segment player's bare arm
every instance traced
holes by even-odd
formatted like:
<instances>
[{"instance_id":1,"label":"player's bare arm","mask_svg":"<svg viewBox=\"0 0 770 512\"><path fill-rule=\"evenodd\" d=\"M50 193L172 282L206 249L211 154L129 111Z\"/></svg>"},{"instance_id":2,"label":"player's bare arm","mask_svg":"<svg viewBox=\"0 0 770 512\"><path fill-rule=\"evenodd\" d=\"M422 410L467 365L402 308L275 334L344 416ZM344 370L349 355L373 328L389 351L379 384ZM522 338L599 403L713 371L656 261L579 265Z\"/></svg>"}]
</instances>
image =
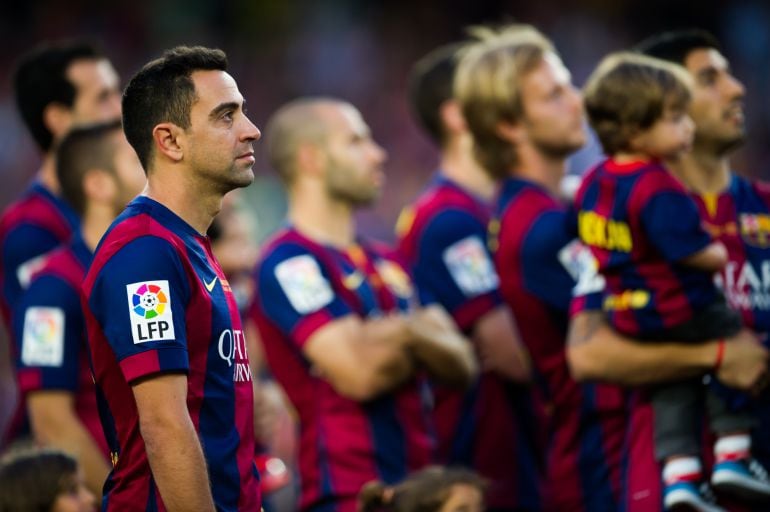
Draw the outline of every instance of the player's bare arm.
<instances>
[{"instance_id":1,"label":"player's bare arm","mask_svg":"<svg viewBox=\"0 0 770 512\"><path fill-rule=\"evenodd\" d=\"M91 435L83 424L75 411L75 396L70 391L50 390L40 390L27 394L27 405L32 431L35 439L44 445L67 451L74 450L84 474L87 487L96 495L100 495L102 488L110 469L109 464Z\"/></svg>"},{"instance_id":2,"label":"player's bare arm","mask_svg":"<svg viewBox=\"0 0 770 512\"><path fill-rule=\"evenodd\" d=\"M182 374L165 374L142 380L133 385L141 433L145 443L148 458L154 479L157 485L167 511L214 511L214 507L207 469L200 442L187 408L187 376Z\"/></svg>"},{"instance_id":3,"label":"player's bare arm","mask_svg":"<svg viewBox=\"0 0 770 512\"><path fill-rule=\"evenodd\" d=\"M715 367L720 340L714 340L703 344L693 345L678 343L657 343L653 345L638 343L616 332L605 322L602 311L582 312L573 318L570 324L567 345L567 357L573 377L580 381L595 380L604 381L631 386L650 384L706 373ZM728 386L751 390L766 371L768 354L749 331L744 330L725 340L724 355L716 376Z\"/></svg>"},{"instance_id":4,"label":"player's bare arm","mask_svg":"<svg viewBox=\"0 0 770 512\"><path fill-rule=\"evenodd\" d=\"M407 379L413 370L413 361L405 348L411 338L404 315L395 314L380 318L363 320L354 315L349 315L329 323L314 333L308 340L304 347L305 354L319 372L328 380L338 393L354 400L365 401L393 388Z\"/></svg>"},{"instance_id":5,"label":"player's bare arm","mask_svg":"<svg viewBox=\"0 0 770 512\"><path fill-rule=\"evenodd\" d=\"M480 317L474 326L472 333L472 338L479 353L482 368L496 373L515 382L524 383L529 382L531 378L531 361L528 353L521 341L515 321L508 307L501 305Z\"/></svg>"},{"instance_id":6,"label":"player's bare arm","mask_svg":"<svg viewBox=\"0 0 770 512\"><path fill-rule=\"evenodd\" d=\"M441 307L437 305L431 305L419 309L410 316L409 329L416 340L411 345L411 349L416 358L422 362L436 379L451 385L466 386L470 384L478 371L478 367L473 352L471 344L458 330L449 314Z\"/></svg>"}]
</instances>

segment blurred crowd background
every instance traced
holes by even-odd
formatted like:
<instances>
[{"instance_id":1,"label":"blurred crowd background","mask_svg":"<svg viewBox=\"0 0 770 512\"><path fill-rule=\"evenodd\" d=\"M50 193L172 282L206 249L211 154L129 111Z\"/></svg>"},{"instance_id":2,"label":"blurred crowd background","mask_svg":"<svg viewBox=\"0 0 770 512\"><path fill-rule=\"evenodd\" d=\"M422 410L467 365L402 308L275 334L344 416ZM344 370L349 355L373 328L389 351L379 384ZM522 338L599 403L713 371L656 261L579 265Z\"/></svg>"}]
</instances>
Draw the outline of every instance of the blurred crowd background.
<instances>
[{"instance_id":1,"label":"blurred crowd background","mask_svg":"<svg viewBox=\"0 0 770 512\"><path fill-rule=\"evenodd\" d=\"M222 48L229 55L230 69L248 103L249 115L260 128L282 103L300 95L332 95L349 100L362 111L377 141L390 153L386 168L388 182L382 199L373 209L359 213L364 233L387 240L393 239L392 229L400 209L418 193L436 166L436 150L413 122L406 100L407 75L413 62L435 46L461 38L469 24L517 21L535 24L555 42L579 87L604 53L629 47L658 30L696 26L712 31L720 40L736 74L746 85L749 142L732 162L739 173L761 178L770 176L770 3L765 0L573 0L445 0L109 0L1 0L0 13L0 207L5 207L24 187L38 167L37 152L14 107L10 79L16 58L33 44L46 39L86 37L99 43L117 68L124 82L144 63L176 44L199 44ZM258 145L257 183L243 194L244 205L256 213L255 234L260 240L279 224L285 208L281 187ZM573 158L570 172L580 172L600 156L594 143Z\"/></svg>"}]
</instances>

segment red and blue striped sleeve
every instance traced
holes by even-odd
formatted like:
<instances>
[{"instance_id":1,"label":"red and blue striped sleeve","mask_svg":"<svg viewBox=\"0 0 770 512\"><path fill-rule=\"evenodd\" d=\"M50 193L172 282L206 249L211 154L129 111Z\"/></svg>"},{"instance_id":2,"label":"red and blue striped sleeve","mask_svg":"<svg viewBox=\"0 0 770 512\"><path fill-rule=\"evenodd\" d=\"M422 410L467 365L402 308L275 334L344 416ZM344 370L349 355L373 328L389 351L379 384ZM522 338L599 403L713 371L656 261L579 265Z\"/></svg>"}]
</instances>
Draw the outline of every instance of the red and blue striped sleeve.
<instances>
[{"instance_id":1,"label":"red and blue striped sleeve","mask_svg":"<svg viewBox=\"0 0 770 512\"><path fill-rule=\"evenodd\" d=\"M143 236L130 241L109 258L99 270L88 297L89 307L100 326L118 362L126 381L131 382L143 377L162 372L187 371L189 367L186 332L186 307L191 295L190 284L179 255L170 242L155 236Z\"/></svg>"},{"instance_id":2,"label":"red and blue striped sleeve","mask_svg":"<svg viewBox=\"0 0 770 512\"><path fill-rule=\"evenodd\" d=\"M270 251L259 265L256 272L257 289L255 306L260 308L266 317L270 319L284 335L288 337L300 347L319 329L330 322L353 313L351 308L333 288L331 271L313 252L298 244L284 243L278 245Z\"/></svg>"},{"instance_id":3,"label":"red and blue striped sleeve","mask_svg":"<svg viewBox=\"0 0 770 512\"><path fill-rule=\"evenodd\" d=\"M34 279L29 288L23 295L14 313L13 327L19 350L17 354L17 377L21 391L25 393L40 390L64 390L74 392L78 391L80 375L80 356L84 341L84 326L78 290L57 275L45 274Z\"/></svg>"},{"instance_id":4,"label":"red and blue striped sleeve","mask_svg":"<svg viewBox=\"0 0 770 512\"><path fill-rule=\"evenodd\" d=\"M648 173L641 178L635 187L629 202L639 212L642 224L648 238L652 244L668 262L677 262L700 251L711 243L711 238L701 225L702 221L696 204L682 186L666 172ZM635 197L637 194L642 197L637 201Z\"/></svg>"},{"instance_id":5,"label":"red and blue striped sleeve","mask_svg":"<svg viewBox=\"0 0 770 512\"><path fill-rule=\"evenodd\" d=\"M421 302L425 304L435 300L450 312L461 329L467 330L482 316L502 303L499 291L499 279L486 243L486 226L476 217L468 212L458 209L445 209L432 217L422 229L417 244L416 259L412 267L415 283L419 291Z\"/></svg>"}]
</instances>

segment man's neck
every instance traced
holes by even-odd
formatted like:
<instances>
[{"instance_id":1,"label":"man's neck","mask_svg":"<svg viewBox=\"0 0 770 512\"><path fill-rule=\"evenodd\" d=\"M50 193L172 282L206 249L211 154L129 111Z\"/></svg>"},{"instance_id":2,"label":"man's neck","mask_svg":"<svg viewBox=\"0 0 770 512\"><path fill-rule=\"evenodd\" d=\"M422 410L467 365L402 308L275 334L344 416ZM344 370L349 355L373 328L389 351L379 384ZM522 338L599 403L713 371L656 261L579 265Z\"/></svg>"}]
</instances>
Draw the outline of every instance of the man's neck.
<instances>
[{"instance_id":1,"label":"man's neck","mask_svg":"<svg viewBox=\"0 0 770 512\"><path fill-rule=\"evenodd\" d=\"M686 184L688 188L699 194L719 194L729 186L730 178L730 169L728 156L718 155L711 152L696 149L674 162L667 162L668 166L677 177Z\"/></svg>"},{"instance_id":2,"label":"man's neck","mask_svg":"<svg viewBox=\"0 0 770 512\"><path fill-rule=\"evenodd\" d=\"M53 193L57 195L60 193L60 187L56 173L56 165L53 152L44 154L42 163L37 175L38 181L45 187Z\"/></svg>"},{"instance_id":3,"label":"man's neck","mask_svg":"<svg viewBox=\"0 0 770 512\"><path fill-rule=\"evenodd\" d=\"M322 244L329 245L343 249L348 247L355 243L356 236L353 209L349 204L330 198L327 194L309 190L305 187L322 186L315 183L308 183L304 184L295 184L289 192L289 210L287 215L290 222L298 231L312 240Z\"/></svg>"},{"instance_id":4,"label":"man's neck","mask_svg":"<svg viewBox=\"0 0 770 512\"><path fill-rule=\"evenodd\" d=\"M566 168L567 162L566 157L553 157L529 147L522 147L518 153L519 161L517 165L511 170L510 176L527 180L540 185L545 188L554 196L560 196L560 184L566 172Z\"/></svg>"},{"instance_id":5,"label":"man's neck","mask_svg":"<svg viewBox=\"0 0 770 512\"><path fill-rule=\"evenodd\" d=\"M81 227L81 235L87 247L93 252L115 217L115 213L109 206L93 205L88 207L82 218Z\"/></svg>"},{"instance_id":6,"label":"man's neck","mask_svg":"<svg viewBox=\"0 0 770 512\"><path fill-rule=\"evenodd\" d=\"M152 199L164 205L196 230L200 235L205 235L213 219L221 209L224 193L212 188L210 183L200 183L188 178L193 173L185 173L175 169L168 169L166 173L157 168L148 174L148 182L143 194Z\"/></svg>"},{"instance_id":7,"label":"man's neck","mask_svg":"<svg viewBox=\"0 0 770 512\"><path fill-rule=\"evenodd\" d=\"M458 137L448 141L444 148L442 149L440 167L445 176L473 194L487 201L492 201L496 188L495 182L477 162L472 153L472 141L467 137Z\"/></svg>"}]
</instances>

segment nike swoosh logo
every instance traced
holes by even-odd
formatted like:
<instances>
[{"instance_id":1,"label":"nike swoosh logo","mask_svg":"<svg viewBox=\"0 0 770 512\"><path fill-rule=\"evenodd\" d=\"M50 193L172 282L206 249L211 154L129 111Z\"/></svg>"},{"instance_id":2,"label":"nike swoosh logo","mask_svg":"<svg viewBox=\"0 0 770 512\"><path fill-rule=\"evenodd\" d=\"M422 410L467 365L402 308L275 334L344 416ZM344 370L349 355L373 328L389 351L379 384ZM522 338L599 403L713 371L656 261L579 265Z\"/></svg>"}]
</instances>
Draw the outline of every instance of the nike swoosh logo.
<instances>
[{"instance_id":1,"label":"nike swoosh logo","mask_svg":"<svg viewBox=\"0 0 770 512\"><path fill-rule=\"evenodd\" d=\"M208 292L212 292L213 289L216 284L218 277L214 277L214 279L209 283L205 283L204 281L205 286L208 291Z\"/></svg>"}]
</instances>

